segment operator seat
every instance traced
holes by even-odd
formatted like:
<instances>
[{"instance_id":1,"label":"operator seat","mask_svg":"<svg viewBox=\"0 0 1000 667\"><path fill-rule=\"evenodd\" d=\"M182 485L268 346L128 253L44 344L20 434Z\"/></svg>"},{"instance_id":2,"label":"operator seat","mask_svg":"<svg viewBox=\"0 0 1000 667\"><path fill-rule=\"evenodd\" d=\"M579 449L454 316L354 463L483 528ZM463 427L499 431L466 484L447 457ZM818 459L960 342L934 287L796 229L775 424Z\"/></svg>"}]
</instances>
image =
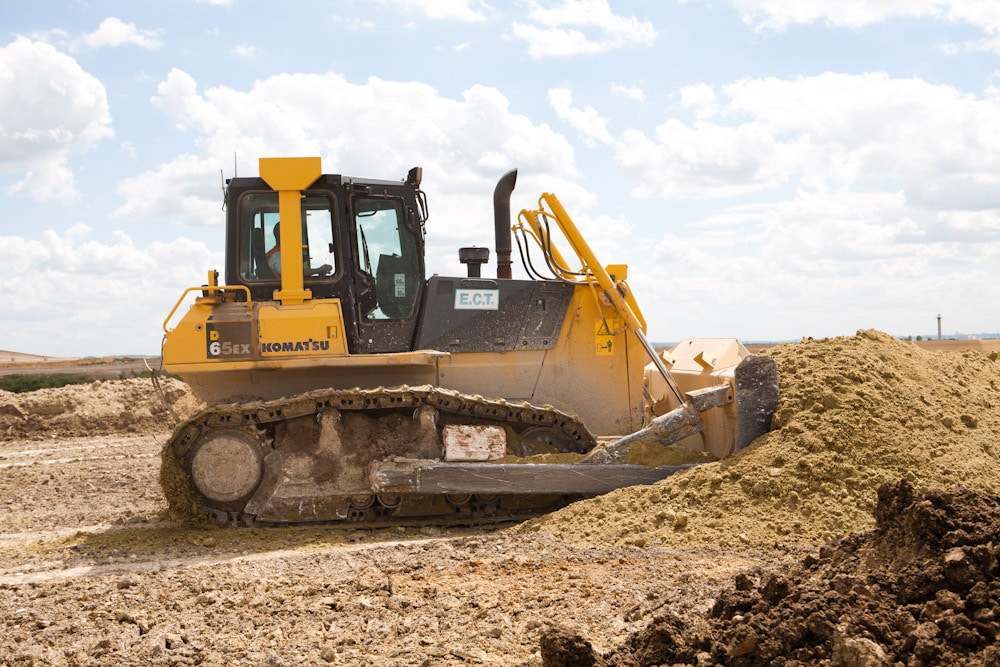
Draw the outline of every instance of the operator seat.
<instances>
[{"instance_id":1,"label":"operator seat","mask_svg":"<svg viewBox=\"0 0 1000 667\"><path fill-rule=\"evenodd\" d=\"M278 277L271 268L267 260L264 248L264 230L260 228L255 228L252 230L251 245L251 251L254 267L254 277L260 280L278 280Z\"/></svg>"}]
</instances>

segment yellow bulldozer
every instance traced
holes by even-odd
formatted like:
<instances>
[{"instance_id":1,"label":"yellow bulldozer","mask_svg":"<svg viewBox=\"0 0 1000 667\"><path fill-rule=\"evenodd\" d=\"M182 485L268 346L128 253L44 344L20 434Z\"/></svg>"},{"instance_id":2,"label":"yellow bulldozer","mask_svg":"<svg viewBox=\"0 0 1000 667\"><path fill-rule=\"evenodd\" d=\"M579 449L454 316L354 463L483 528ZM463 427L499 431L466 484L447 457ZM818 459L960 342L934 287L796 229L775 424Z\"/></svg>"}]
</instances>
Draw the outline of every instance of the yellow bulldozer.
<instances>
[{"instance_id":1,"label":"yellow bulldozer","mask_svg":"<svg viewBox=\"0 0 1000 667\"><path fill-rule=\"evenodd\" d=\"M494 190L496 278L481 275L490 254L488 246L459 249L467 276L426 276L424 248L428 206L417 167L399 182L323 174L320 158L260 158L259 177L235 177L226 182L225 285L209 270L206 284L187 289L164 321L163 368L181 377L209 406L178 426L164 448L160 481L174 511L204 513L223 526L319 521L492 520L512 518L625 486L653 483L688 465L645 465L630 461L629 454L641 441L726 457L769 429L779 394L774 361L751 354L735 339L686 340L660 353L647 340L645 320L628 286L626 264L602 265L554 194L541 194L537 210L523 210L512 225L509 203L518 172L505 173ZM528 278L512 278L514 240ZM172 327L172 321L193 292L195 300Z\"/></svg>"}]
</instances>

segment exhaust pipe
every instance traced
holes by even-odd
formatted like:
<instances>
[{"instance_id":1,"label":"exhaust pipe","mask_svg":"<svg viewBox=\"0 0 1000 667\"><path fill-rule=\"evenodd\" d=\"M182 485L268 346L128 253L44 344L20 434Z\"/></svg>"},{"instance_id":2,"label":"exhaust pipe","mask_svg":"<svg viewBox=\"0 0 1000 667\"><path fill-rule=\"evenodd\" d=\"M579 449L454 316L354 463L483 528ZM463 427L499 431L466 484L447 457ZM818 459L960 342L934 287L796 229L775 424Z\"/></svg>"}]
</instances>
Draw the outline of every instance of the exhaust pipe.
<instances>
[{"instance_id":1,"label":"exhaust pipe","mask_svg":"<svg viewBox=\"0 0 1000 667\"><path fill-rule=\"evenodd\" d=\"M496 186L493 197L495 226L495 249L497 257L497 279L512 279L512 263L511 259L512 245L510 201L510 197L515 185L518 170L514 169L509 171L501 177Z\"/></svg>"}]
</instances>

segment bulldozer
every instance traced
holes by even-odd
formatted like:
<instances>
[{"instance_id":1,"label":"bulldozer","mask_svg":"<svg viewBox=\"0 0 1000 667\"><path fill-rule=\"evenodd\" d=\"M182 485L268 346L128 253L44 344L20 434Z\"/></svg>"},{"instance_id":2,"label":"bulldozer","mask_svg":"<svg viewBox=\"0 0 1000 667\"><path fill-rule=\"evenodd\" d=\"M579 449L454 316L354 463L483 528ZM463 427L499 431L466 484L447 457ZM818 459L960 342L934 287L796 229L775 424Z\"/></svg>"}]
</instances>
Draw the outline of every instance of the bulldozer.
<instances>
[{"instance_id":1,"label":"bulldozer","mask_svg":"<svg viewBox=\"0 0 1000 667\"><path fill-rule=\"evenodd\" d=\"M602 265L555 194L542 193L536 210L522 210L513 222L509 205L518 171L504 173L493 192L496 277L482 276L490 247L459 248L466 276L426 275L425 244L429 211L419 166L398 181L324 174L320 157L278 157L259 159L259 177L234 177L225 182L226 237L225 282L211 269L204 284L186 289L163 322L162 369L181 378L209 406L178 425L162 451L161 485L175 513L201 515L226 526L312 522L476 521L516 518L626 486L654 483L692 464L651 465L629 459L638 445L679 448L713 458L729 456L768 430L779 398L774 360L751 354L737 339L689 339L658 352L646 337L646 322L627 281L627 264ZM513 278L515 240L526 278Z\"/></svg>"}]
</instances>

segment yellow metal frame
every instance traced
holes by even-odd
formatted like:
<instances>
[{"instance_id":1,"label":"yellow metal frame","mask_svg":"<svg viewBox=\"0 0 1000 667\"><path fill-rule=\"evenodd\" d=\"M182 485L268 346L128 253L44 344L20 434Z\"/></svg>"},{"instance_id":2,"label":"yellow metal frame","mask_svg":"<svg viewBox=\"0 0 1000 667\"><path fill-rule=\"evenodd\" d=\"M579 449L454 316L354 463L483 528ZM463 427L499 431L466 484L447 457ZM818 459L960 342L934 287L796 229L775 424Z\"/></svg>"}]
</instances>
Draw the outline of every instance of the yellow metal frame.
<instances>
[{"instance_id":1,"label":"yellow metal frame","mask_svg":"<svg viewBox=\"0 0 1000 667\"><path fill-rule=\"evenodd\" d=\"M301 228L302 224L300 202L304 196L303 192L322 175L322 165L320 157L295 157L291 158L259 158L260 177L279 195L279 219L287 224L281 225L279 243L282 248L302 248ZM311 290L304 289L303 252L281 252L281 289L274 291L274 298L286 305L299 305L312 298ZM216 272L209 271L207 285L187 288L176 302L163 323L164 332L168 332L170 321L188 294L194 291L207 291L209 296L199 298L196 302L207 305L220 302L216 294L224 290L241 290L245 292L248 311L252 310L253 304L249 288L240 284L219 288Z\"/></svg>"},{"instance_id":2,"label":"yellow metal frame","mask_svg":"<svg viewBox=\"0 0 1000 667\"><path fill-rule=\"evenodd\" d=\"M304 196L302 192L315 182L322 174L321 157L297 157L293 158L259 158L260 177L279 194L279 221L286 223L281 225L279 242L281 249L281 288L274 293L274 298L286 305L301 304L312 297L311 291L304 288L302 252L292 250L302 248L301 213L300 203Z\"/></svg>"},{"instance_id":3,"label":"yellow metal frame","mask_svg":"<svg viewBox=\"0 0 1000 667\"><path fill-rule=\"evenodd\" d=\"M308 304L296 306L274 303L261 303L257 313L258 335L262 359L301 357L321 358L335 356L346 356L348 352L340 299L314 300ZM293 347L292 342L298 342Z\"/></svg>"},{"instance_id":4,"label":"yellow metal frame","mask_svg":"<svg viewBox=\"0 0 1000 667\"><path fill-rule=\"evenodd\" d=\"M539 198L539 208L533 211L522 210L514 230L527 232L540 244L541 248L557 265L555 269L561 278L575 282L584 282L589 285L596 301L599 312L603 312L603 306L610 306L624 323L624 328L634 334L674 395L681 404L685 402L663 361L646 338L646 322L625 280L613 278L605 267L601 264L585 239L557 197L551 193L543 193ZM582 276L565 273L567 268L561 254L542 229L538 221L540 216L554 220L582 265ZM627 272L627 265L612 265L614 270L623 274ZM612 331L605 315L603 325L610 336L618 332ZM524 229L522 219L531 227L531 233ZM603 291L603 299L596 291L598 285Z\"/></svg>"},{"instance_id":5,"label":"yellow metal frame","mask_svg":"<svg viewBox=\"0 0 1000 667\"><path fill-rule=\"evenodd\" d=\"M619 277L617 273L627 273L627 266L619 264L607 267L616 269L616 276L612 278L607 268L603 266L557 197L551 193L543 193L539 198L539 210L522 210L519 216L519 227L515 225L515 230L523 230L533 237L543 252L550 253L559 277L574 282L584 282L601 287L614 309L632 331L646 332L646 322L623 277ZM582 278L576 274L563 271L568 265L559 249L545 233L538 220L540 216L553 220L562 232L574 253L582 264ZM524 229L522 220L528 223L530 231Z\"/></svg>"}]
</instances>

